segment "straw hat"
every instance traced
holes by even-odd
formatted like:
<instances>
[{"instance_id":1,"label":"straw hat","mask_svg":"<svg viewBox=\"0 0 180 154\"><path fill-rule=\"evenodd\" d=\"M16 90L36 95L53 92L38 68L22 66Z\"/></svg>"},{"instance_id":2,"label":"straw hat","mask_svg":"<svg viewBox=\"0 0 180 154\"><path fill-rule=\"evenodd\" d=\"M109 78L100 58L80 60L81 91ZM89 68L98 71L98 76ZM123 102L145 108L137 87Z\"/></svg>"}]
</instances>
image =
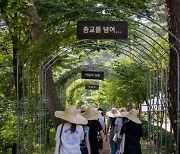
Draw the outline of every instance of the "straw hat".
<instances>
[{"instance_id":1,"label":"straw hat","mask_svg":"<svg viewBox=\"0 0 180 154\"><path fill-rule=\"evenodd\" d=\"M82 116L88 120L94 120L98 119L101 115L101 113L97 110L90 106L89 106L84 113L81 114Z\"/></svg>"},{"instance_id":2,"label":"straw hat","mask_svg":"<svg viewBox=\"0 0 180 154\"><path fill-rule=\"evenodd\" d=\"M95 110L101 113L104 111L97 109L99 108L94 108Z\"/></svg>"},{"instance_id":3,"label":"straw hat","mask_svg":"<svg viewBox=\"0 0 180 154\"><path fill-rule=\"evenodd\" d=\"M117 117L126 117L126 116L128 113L126 109L127 108L122 107L124 108L120 108L117 113L116 116Z\"/></svg>"},{"instance_id":4,"label":"straw hat","mask_svg":"<svg viewBox=\"0 0 180 154\"><path fill-rule=\"evenodd\" d=\"M121 109L120 107L119 112L127 112L126 108L124 107L122 108Z\"/></svg>"},{"instance_id":5,"label":"straw hat","mask_svg":"<svg viewBox=\"0 0 180 154\"><path fill-rule=\"evenodd\" d=\"M75 106L71 105L67 107L65 111L55 111L54 116L55 114L55 117L62 119L71 123L77 124L81 124L86 125L88 123L87 119L86 119L79 114L78 115L78 111Z\"/></svg>"},{"instance_id":6,"label":"straw hat","mask_svg":"<svg viewBox=\"0 0 180 154\"><path fill-rule=\"evenodd\" d=\"M117 111L117 109L116 108L112 108L110 112L109 110L106 114L106 116L111 117L116 117Z\"/></svg>"},{"instance_id":7,"label":"straw hat","mask_svg":"<svg viewBox=\"0 0 180 154\"><path fill-rule=\"evenodd\" d=\"M137 116L137 110L134 109L130 110L130 111L125 117L134 122L138 124L141 124L142 123L138 117Z\"/></svg>"}]
</instances>

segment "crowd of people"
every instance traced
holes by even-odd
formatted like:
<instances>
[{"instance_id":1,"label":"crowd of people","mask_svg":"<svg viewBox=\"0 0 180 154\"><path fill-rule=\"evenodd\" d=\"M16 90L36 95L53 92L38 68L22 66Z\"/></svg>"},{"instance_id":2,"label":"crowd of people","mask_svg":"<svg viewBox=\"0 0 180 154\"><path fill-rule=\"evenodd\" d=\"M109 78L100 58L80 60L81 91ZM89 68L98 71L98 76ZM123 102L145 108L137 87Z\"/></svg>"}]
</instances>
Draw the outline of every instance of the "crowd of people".
<instances>
[{"instance_id":1,"label":"crowd of people","mask_svg":"<svg viewBox=\"0 0 180 154\"><path fill-rule=\"evenodd\" d=\"M65 121L65 123L61 124L57 127L55 138L56 142L56 145L54 154L100 154L101 149L103 149L103 142L108 142L110 149L110 154L141 154L140 136L142 138L142 125L140 120L137 115L137 110L131 109L128 113L124 107L119 109L113 108L104 115L102 108L95 108L91 106L87 107L83 106L79 109L72 105L69 105L65 111L57 111L54 113L56 117L61 119Z\"/></svg>"}]
</instances>

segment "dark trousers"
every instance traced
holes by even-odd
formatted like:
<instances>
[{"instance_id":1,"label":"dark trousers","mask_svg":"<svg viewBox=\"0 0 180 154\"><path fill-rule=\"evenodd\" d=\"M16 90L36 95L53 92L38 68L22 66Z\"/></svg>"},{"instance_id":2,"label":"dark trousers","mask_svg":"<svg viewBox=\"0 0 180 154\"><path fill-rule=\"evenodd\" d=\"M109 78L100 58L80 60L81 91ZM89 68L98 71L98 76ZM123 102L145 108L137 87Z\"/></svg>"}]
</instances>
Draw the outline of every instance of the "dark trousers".
<instances>
[{"instance_id":1,"label":"dark trousers","mask_svg":"<svg viewBox=\"0 0 180 154\"><path fill-rule=\"evenodd\" d=\"M136 144L138 145L125 145L124 152L123 154L142 154L141 149L141 148L140 144Z\"/></svg>"},{"instance_id":2,"label":"dark trousers","mask_svg":"<svg viewBox=\"0 0 180 154\"><path fill-rule=\"evenodd\" d=\"M103 140L101 138L98 142L98 145L99 149L103 149Z\"/></svg>"}]
</instances>

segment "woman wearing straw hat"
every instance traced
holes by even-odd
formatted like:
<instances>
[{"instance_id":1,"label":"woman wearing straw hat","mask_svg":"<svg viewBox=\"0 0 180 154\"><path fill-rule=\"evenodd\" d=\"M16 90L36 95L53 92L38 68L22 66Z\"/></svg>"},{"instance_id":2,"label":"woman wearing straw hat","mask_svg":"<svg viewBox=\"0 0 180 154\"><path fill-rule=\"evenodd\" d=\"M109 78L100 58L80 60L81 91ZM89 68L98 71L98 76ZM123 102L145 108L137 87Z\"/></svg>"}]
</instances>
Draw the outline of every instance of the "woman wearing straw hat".
<instances>
[{"instance_id":1,"label":"woman wearing straw hat","mask_svg":"<svg viewBox=\"0 0 180 154\"><path fill-rule=\"evenodd\" d=\"M117 113L116 116L117 117L115 122L114 133L117 134L117 139L118 145L118 147L121 140L122 136L121 137L120 133L123 123L125 120L126 119L125 116L128 112L127 112L126 108L122 107L124 108L120 108Z\"/></svg>"},{"instance_id":2,"label":"woman wearing straw hat","mask_svg":"<svg viewBox=\"0 0 180 154\"><path fill-rule=\"evenodd\" d=\"M109 137L110 150L110 154L117 154L119 153L118 148L118 144L113 140L114 134L115 136L114 132L115 122L116 118L117 110L116 108L112 108L110 112L109 110L106 114L107 117L109 117L107 123L106 137L106 141L108 137L108 133L109 133ZM109 128L110 130L110 134L109 132Z\"/></svg>"},{"instance_id":3,"label":"woman wearing straw hat","mask_svg":"<svg viewBox=\"0 0 180 154\"><path fill-rule=\"evenodd\" d=\"M141 154L142 152L141 153L140 137L142 137L142 126L141 122L137 116L137 110L133 109L125 116L128 120L128 121L124 123L122 127L120 135L121 134L122 136L125 132L125 139L124 154Z\"/></svg>"},{"instance_id":4,"label":"woman wearing straw hat","mask_svg":"<svg viewBox=\"0 0 180 154\"><path fill-rule=\"evenodd\" d=\"M88 124L87 125L89 128L89 140L90 144L91 154L99 154L98 141L98 140L103 138L103 133L100 123L97 119L101 116L101 113L97 110L96 110L92 107L88 107L82 115L84 117L88 120ZM98 132L100 132L100 134L98 137Z\"/></svg>"},{"instance_id":5,"label":"woman wearing straw hat","mask_svg":"<svg viewBox=\"0 0 180 154\"><path fill-rule=\"evenodd\" d=\"M83 127L80 125L85 125L89 122L86 119L79 114L78 115L78 111L75 106L70 105L65 111L57 111L53 114L55 114L55 117L65 120L67 122L64 124L60 124L57 129L56 134L55 141L56 139L56 144L55 153L53 154L81 154L80 148L80 144L81 142L84 138L84 134Z\"/></svg>"},{"instance_id":6,"label":"woman wearing straw hat","mask_svg":"<svg viewBox=\"0 0 180 154\"><path fill-rule=\"evenodd\" d=\"M98 119L99 123L100 122L104 135L105 135L106 129L106 122L105 117L103 111L103 109L99 107L98 110L101 114L101 115ZM103 139L101 139L98 141L98 145L100 150L103 149Z\"/></svg>"}]
</instances>

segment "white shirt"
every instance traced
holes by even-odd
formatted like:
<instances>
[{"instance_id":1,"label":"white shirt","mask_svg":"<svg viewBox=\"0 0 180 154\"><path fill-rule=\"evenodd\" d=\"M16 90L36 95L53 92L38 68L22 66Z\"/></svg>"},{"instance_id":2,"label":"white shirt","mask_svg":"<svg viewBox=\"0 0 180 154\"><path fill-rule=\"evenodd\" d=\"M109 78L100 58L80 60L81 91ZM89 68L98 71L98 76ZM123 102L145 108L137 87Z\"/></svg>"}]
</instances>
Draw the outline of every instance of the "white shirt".
<instances>
[{"instance_id":1,"label":"white shirt","mask_svg":"<svg viewBox=\"0 0 180 154\"><path fill-rule=\"evenodd\" d=\"M102 116L98 118L99 121L103 130L105 130L105 118L106 117Z\"/></svg>"},{"instance_id":2,"label":"white shirt","mask_svg":"<svg viewBox=\"0 0 180 154\"><path fill-rule=\"evenodd\" d=\"M84 135L83 128L81 125L76 125L76 131L73 133L71 133L70 126L71 128L71 124L69 123L65 123L63 127L62 133L61 136L61 144L62 142L60 149L60 154L81 154L80 147L80 142L84 139ZM63 124L60 124L57 129L55 138L56 142L56 146L54 154L59 154L59 149L60 137L60 133L62 125Z\"/></svg>"},{"instance_id":3,"label":"white shirt","mask_svg":"<svg viewBox=\"0 0 180 154\"><path fill-rule=\"evenodd\" d=\"M117 129L119 130L117 132L118 138L122 137L120 136L120 132L123 124L123 118L116 118L115 124L117 125Z\"/></svg>"}]
</instances>

